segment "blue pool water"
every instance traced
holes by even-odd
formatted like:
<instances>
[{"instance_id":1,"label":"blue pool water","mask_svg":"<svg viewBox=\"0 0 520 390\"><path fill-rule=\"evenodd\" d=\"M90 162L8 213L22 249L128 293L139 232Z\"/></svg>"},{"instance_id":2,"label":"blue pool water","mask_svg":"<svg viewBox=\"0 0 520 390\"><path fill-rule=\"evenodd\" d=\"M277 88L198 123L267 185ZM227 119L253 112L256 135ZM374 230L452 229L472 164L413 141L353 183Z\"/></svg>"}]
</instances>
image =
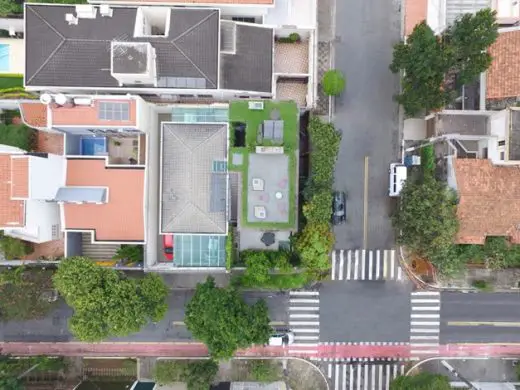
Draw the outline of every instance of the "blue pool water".
<instances>
[{"instance_id":1,"label":"blue pool water","mask_svg":"<svg viewBox=\"0 0 520 390\"><path fill-rule=\"evenodd\" d=\"M107 152L106 143L106 137L82 137L80 141L81 155L88 155L90 156L103 155Z\"/></svg>"},{"instance_id":2,"label":"blue pool water","mask_svg":"<svg viewBox=\"0 0 520 390\"><path fill-rule=\"evenodd\" d=\"M10 69L10 62L9 58L10 50L10 46L7 44L0 44L0 72L8 72Z\"/></svg>"}]
</instances>

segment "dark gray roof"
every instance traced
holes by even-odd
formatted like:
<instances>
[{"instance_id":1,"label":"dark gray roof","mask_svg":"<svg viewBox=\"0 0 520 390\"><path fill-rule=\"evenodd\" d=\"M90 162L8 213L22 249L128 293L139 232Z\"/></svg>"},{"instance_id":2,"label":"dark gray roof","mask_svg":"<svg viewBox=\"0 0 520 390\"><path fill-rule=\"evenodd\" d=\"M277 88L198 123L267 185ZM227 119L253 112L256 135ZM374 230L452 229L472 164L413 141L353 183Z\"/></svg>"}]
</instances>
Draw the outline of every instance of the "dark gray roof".
<instances>
[{"instance_id":1,"label":"dark gray roof","mask_svg":"<svg viewBox=\"0 0 520 390\"><path fill-rule=\"evenodd\" d=\"M440 134L450 134L473 135L488 135L488 125L489 121L487 115L471 114L467 114L461 111L461 114L438 114L438 126Z\"/></svg>"},{"instance_id":2,"label":"dark gray roof","mask_svg":"<svg viewBox=\"0 0 520 390\"><path fill-rule=\"evenodd\" d=\"M221 53L221 88L243 91L254 91L272 93L273 55L273 30L269 28L236 24L236 47L235 54Z\"/></svg>"},{"instance_id":3,"label":"dark gray roof","mask_svg":"<svg viewBox=\"0 0 520 390\"><path fill-rule=\"evenodd\" d=\"M219 14L217 10L172 8L170 18L169 35L165 38L133 38L137 8L125 8L113 7L113 17L102 17L98 14L95 19L80 19L77 25L69 25L65 20L65 14L70 13L75 14L75 7L70 6L26 4L26 12L25 16L26 66L25 80L27 86L114 87L119 87L118 82L110 75L111 63L111 42L150 42L156 51L157 77L203 78L207 89L216 89L218 84L218 46Z\"/></svg>"},{"instance_id":4,"label":"dark gray roof","mask_svg":"<svg viewBox=\"0 0 520 390\"><path fill-rule=\"evenodd\" d=\"M515 110L511 110L511 124L509 137L508 144L508 156L510 161L520 161L520 111Z\"/></svg>"}]
</instances>

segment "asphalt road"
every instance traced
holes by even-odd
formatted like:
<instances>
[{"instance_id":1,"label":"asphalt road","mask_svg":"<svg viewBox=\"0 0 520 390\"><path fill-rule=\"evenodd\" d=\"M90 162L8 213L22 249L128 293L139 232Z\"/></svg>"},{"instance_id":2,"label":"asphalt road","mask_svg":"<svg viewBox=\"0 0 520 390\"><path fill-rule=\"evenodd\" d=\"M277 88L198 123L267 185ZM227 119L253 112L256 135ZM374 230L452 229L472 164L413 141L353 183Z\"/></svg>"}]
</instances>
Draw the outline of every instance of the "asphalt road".
<instances>
[{"instance_id":1,"label":"asphalt road","mask_svg":"<svg viewBox=\"0 0 520 390\"><path fill-rule=\"evenodd\" d=\"M441 294L441 317L440 344L457 343L520 343L520 294L516 293L466 293L446 292Z\"/></svg>"},{"instance_id":2,"label":"asphalt road","mask_svg":"<svg viewBox=\"0 0 520 390\"><path fill-rule=\"evenodd\" d=\"M355 249L362 248L364 244L364 231L365 157L368 156L368 190L366 195L368 203L366 249L390 249L394 243L394 237L389 216L393 205L388 196L388 171L390 162L396 161L399 151L398 105L393 101L393 96L398 92L399 84L398 76L391 73L388 68L392 58L392 47L400 38L400 0L352 0L350 1L337 1L336 18L336 34L340 41L335 44L335 66L346 75L346 91L336 100L335 125L343 134L335 175L335 188L347 192L347 223L335 228L336 242L336 249Z\"/></svg>"},{"instance_id":3,"label":"asphalt road","mask_svg":"<svg viewBox=\"0 0 520 390\"><path fill-rule=\"evenodd\" d=\"M68 320L72 314L72 310L62 301L60 306L52 313L44 319L21 322L14 322L0 323L0 341L47 342L58 342L71 341L72 337L67 326ZM194 290L172 290L168 300L169 309L165 319L156 324L150 324L138 333L125 338L113 339L113 341L121 341L138 342L151 341L155 342L164 341L175 341L190 340L191 336L185 326L177 323L183 321L185 304L191 299ZM280 294L275 292L245 292L244 299L250 304L261 298L266 300L272 321L287 323L288 294L284 293Z\"/></svg>"},{"instance_id":4,"label":"asphalt road","mask_svg":"<svg viewBox=\"0 0 520 390\"><path fill-rule=\"evenodd\" d=\"M323 284L320 290L320 341L325 342L408 342L410 333L410 296L411 288L410 284L360 281L351 281L347 283L329 282Z\"/></svg>"}]
</instances>

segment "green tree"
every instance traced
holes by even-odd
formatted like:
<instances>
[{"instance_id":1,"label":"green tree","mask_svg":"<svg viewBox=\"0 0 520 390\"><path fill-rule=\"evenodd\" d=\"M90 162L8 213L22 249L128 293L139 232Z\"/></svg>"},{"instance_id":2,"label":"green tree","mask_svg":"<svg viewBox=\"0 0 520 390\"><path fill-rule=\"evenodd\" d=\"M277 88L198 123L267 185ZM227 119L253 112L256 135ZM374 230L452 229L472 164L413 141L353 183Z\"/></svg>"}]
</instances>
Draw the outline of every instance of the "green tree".
<instances>
[{"instance_id":1,"label":"green tree","mask_svg":"<svg viewBox=\"0 0 520 390\"><path fill-rule=\"evenodd\" d=\"M393 60L389 69L394 73L404 72L401 79L402 91L395 99L402 105L407 116L415 116L423 111L438 110L444 106L448 97L443 88L445 74L449 67L448 59L439 39L425 21L415 27L413 31L408 37L406 43L400 42L394 46Z\"/></svg>"},{"instance_id":2,"label":"green tree","mask_svg":"<svg viewBox=\"0 0 520 390\"><path fill-rule=\"evenodd\" d=\"M188 329L196 339L203 341L207 346L211 357L218 359L226 359L231 358L237 349L246 348L254 344L267 344L271 331L266 301L260 300L249 307L233 288L217 288L213 277L208 277L205 283L198 284L194 295L186 307L185 322Z\"/></svg>"},{"instance_id":3,"label":"green tree","mask_svg":"<svg viewBox=\"0 0 520 390\"><path fill-rule=\"evenodd\" d=\"M126 261L129 263L139 263L143 262L143 245L121 245L112 259L117 259Z\"/></svg>"},{"instance_id":4,"label":"green tree","mask_svg":"<svg viewBox=\"0 0 520 390\"><path fill-rule=\"evenodd\" d=\"M452 68L453 73L457 74L457 83L454 88L459 87L466 83L472 82L492 64L492 58L487 49L495 42L498 37L498 25L496 21L496 12L488 8L481 10L474 14L465 14L459 19L443 33L444 46L448 52L449 62Z\"/></svg>"},{"instance_id":5,"label":"green tree","mask_svg":"<svg viewBox=\"0 0 520 390\"><path fill-rule=\"evenodd\" d=\"M5 258L9 260L20 259L34 251L31 244L22 240L8 236L2 235L0 238L0 251L4 253Z\"/></svg>"},{"instance_id":6,"label":"green tree","mask_svg":"<svg viewBox=\"0 0 520 390\"><path fill-rule=\"evenodd\" d=\"M451 390L451 388L448 377L442 375L426 372L422 372L412 376L399 376L390 383L390 390Z\"/></svg>"},{"instance_id":7,"label":"green tree","mask_svg":"<svg viewBox=\"0 0 520 390\"><path fill-rule=\"evenodd\" d=\"M313 278L319 279L330 270L329 254L333 247L334 243L334 236L328 223L316 223L314 224L307 224L299 235L295 244L295 248L301 259L302 264L306 269L307 273Z\"/></svg>"},{"instance_id":8,"label":"green tree","mask_svg":"<svg viewBox=\"0 0 520 390\"><path fill-rule=\"evenodd\" d=\"M322 79L322 87L325 94L329 96L336 96L341 94L345 88L345 78L341 71L335 69L331 69L326 71Z\"/></svg>"},{"instance_id":9,"label":"green tree","mask_svg":"<svg viewBox=\"0 0 520 390\"><path fill-rule=\"evenodd\" d=\"M458 230L458 222L456 214L456 201L455 194L447 188L445 184L436 180L428 174L421 181L408 180L401 191L400 204L393 219L394 227L401 232L399 241L417 254L428 258L443 272L442 267L448 265L444 262L449 252L452 250L455 236Z\"/></svg>"},{"instance_id":10,"label":"green tree","mask_svg":"<svg viewBox=\"0 0 520 390\"><path fill-rule=\"evenodd\" d=\"M23 7L19 4L13 0L0 0L0 17L5 17L14 14L18 14L23 12Z\"/></svg>"},{"instance_id":11,"label":"green tree","mask_svg":"<svg viewBox=\"0 0 520 390\"><path fill-rule=\"evenodd\" d=\"M83 341L99 341L110 336L125 336L138 331L150 320L157 322L163 317L166 311L166 305L165 301L168 291L161 279L156 275L148 274L142 279L129 279L122 273L115 270L98 266L88 258L78 257L72 257L61 262L54 277L55 286L68 303L74 310L74 314L70 321L70 328L75 337Z\"/></svg>"},{"instance_id":12,"label":"green tree","mask_svg":"<svg viewBox=\"0 0 520 390\"><path fill-rule=\"evenodd\" d=\"M266 251L246 251L241 252L246 264L245 277L249 279L252 283L260 285L265 284L269 279L269 272L273 266L271 260Z\"/></svg>"},{"instance_id":13,"label":"green tree","mask_svg":"<svg viewBox=\"0 0 520 390\"><path fill-rule=\"evenodd\" d=\"M302 210L306 220L307 224L322 223L329 223L331 219L332 208L332 198L333 200L332 192L328 190L324 190L313 195L308 202L303 205Z\"/></svg>"}]
</instances>

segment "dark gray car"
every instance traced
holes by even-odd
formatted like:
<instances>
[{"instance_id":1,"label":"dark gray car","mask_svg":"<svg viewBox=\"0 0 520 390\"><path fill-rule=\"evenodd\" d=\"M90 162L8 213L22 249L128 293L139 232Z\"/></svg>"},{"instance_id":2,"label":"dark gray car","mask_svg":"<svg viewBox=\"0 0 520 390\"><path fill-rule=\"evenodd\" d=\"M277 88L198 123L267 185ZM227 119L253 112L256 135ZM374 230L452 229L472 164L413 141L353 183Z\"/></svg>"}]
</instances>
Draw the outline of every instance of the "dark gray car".
<instances>
[{"instance_id":1,"label":"dark gray car","mask_svg":"<svg viewBox=\"0 0 520 390\"><path fill-rule=\"evenodd\" d=\"M334 225L343 224L346 220L346 196L345 192L337 191L333 193L332 216L332 224Z\"/></svg>"}]
</instances>

